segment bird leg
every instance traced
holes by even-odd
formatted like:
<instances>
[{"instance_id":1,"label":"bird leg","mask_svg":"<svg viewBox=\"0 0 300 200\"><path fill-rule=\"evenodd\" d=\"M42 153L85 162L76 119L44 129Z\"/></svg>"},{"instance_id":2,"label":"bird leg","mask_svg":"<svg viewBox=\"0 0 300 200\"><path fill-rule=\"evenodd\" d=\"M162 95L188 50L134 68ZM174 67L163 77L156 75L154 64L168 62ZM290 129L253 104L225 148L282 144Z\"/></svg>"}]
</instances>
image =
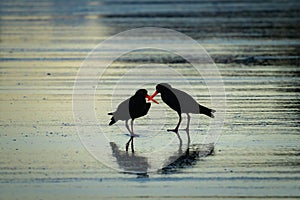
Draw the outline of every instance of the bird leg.
<instances>
[{"instance_id":1,"label":"bird leg","mask_svg":"<svg viewBox=\"0 0 300 200\"><path fill-rule=\"evenodd\" d=\"M182 153L182 140L178 132L175 132L175 133L177 136L179 140L179 149L178 151L181 155Z\"/></svg>"},{"instance_id":2,"label":"bird leg","mask_svg":"<svg viewBox=\"0 0 300 200\"><path fill-rule=\"evenodd\" d=\"M187 125L185 129L183 130L188 131L189 131L190 121L191 117L190 117L189 113L185 113L187 114Z\"/></svg>"},{"instance_id":3,"label":"bird leg","mask_svg":"<svg viewBox=\"0 0 300 200\"><path fill-rule=\"evenodd\" d=\"M190 139L189 128L188 128L185 130L187 134L187 139L188 145L187 146L189 149L190 143Z\"/></svg>"},{"instance_id":4,"label":"bird leg","mask_svg":"<svg viewBox=\"0 0 300 200\"><path fill-rule=\"evenodd\" d=\"M131 135L129 140L126 144L126 153L128 150L130 142L131 144L131 148L132 152L134 152L134 148L133 139L135 135L134 136L133 127L133 118L131 121L131 130L130 130L127 122L129 121L127 119L125 123L126 125L126 127L130 133L130 135Z\"/></svg>"},{"instance_id":5,"label":"bird leg","mask_svg":"<svg viewBox=\"0 0 300 200\"><path fill-rule=\"evenodd\" d=\"M175 129L169 129L166 131L171 131L177 133L178 131L178 129L182 120L181 114L177 114L179 115L179 121Z\"/></svg>"},{"instance_id":6,"label":"bird leg","mask_svg":"<svg viewBox=\"0 0 300 200\"><path fill-rule=\"evenodd\" d=\"M125 125L131 136L131 133L132 135L130 128L129 130L128 120L126 120L125 123Z\"/></svg>"},{"instance_id":7,"label":"bird leg","mask_svg":"<svg viewBox=\"0 0 300 200\"><path fill-rule=\"evenodd\" d=\"M125 123L125 125L130 134L130 138L128 142L126 144L126 152L128 151L129 145L131 142L131 146L132 152L134 152L133 137L134 139L133 126L133 119L131 122L131 128L132 130L129 129L128 120L126 120Z\"/></svg>"},{"instance_id":8,"label":"bird leg","mask_svg":"<svg viewBox=\"0 0 300 200\"><path fill-rule=\"evenodd\" d=\"M133 139L135 135L133 131L133 123L134 119L132 119L131 122L131 139L132 137L131 144L131 149L133 153L134 151Z\"/></svg>"},{"instance_id":9,"label":"bird leg","mask_svg":"<svg viewBox=\"0 0 300 200\"><path fill-rule=\"evenodd\" d=\"M134 137L135 135L133 131L133 120L135 119L132 119L131 122L131 136Z\"/></svg>"}]
</instances>

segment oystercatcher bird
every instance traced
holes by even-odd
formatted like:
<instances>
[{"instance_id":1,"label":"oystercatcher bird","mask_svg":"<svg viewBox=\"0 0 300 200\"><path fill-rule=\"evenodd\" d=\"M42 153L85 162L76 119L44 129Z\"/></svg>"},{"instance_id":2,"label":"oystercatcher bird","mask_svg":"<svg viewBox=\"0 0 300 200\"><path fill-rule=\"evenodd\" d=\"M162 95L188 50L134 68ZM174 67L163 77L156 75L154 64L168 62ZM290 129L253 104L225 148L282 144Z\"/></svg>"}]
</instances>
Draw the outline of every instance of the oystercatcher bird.
<instances>
[{"instance_id":1,"label":"oystercatcher bird","mask_svg":"<svg viewBox=\"0 0 300 200\"><path fill-rule=\"evenodd\" d=\"M147 114L150 108L151 104L146 102L145 98L154 102L158 104L158 102L156 101L147 94L147 90L145 89L140 89L136 91L135 95L124 101L118 106L116 111L114 112L108 113L108 115L113 115L109 124L109 126L110 126L114 124L119 120L125 120L125 125L130 134L130 138L128 142L126 144L126 151L128 151L128 148L131 141L131 146L132 152L134 152L133 143L133 139L135 135L133 131L133 121L137 118L144 116ZM129 128L128 122L130 118L131 120L131 131Z\"/></svg>"},{"instance_id":2,"label":"oystercatcher bird","mask_svg":"<svg viewBox=\"0 0 300 200\"><path fill-rule=\"evenodd\" d=\"M191 96L185 92L178 89L172 87L170 84L166 83L161 83L157 85L156 86L156 90L152 95L150 98L154 98L159 92L161 94L161 98L167 105L178 113L179 117L179 121L175 129L168 129L168 131L178 132L178 129L182 120L181 114L184 113L187 115L187 125L186 130L190 129L189 128L190 120L190 113L197 114L203 114L208 116L212 118L214 118L214 114L212 113L217 112L213 109L211 109L201 105L194 100L192 96Z\"/></svg>"}]
</instances>

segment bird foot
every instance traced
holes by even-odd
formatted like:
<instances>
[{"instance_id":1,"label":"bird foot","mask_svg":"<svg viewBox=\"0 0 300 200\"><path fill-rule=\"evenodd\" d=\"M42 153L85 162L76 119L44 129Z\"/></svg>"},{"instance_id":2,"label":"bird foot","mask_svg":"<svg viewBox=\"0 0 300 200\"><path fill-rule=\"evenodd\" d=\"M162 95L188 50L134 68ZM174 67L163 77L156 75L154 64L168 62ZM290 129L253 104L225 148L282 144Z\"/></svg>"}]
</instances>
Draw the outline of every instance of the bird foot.
<instances>
[{"instance_id":1,"label":"bird foot","mask_svg":"<svg viewBox=\"0 0 300 200\"><path fill-rule=\"evenodd\" d=\"M129 144L130 143L126 143L126 147L124 148L126 148L126 152L128 152Z\"/></svg>"},{"instance_id":2,"label":"bird foot","mask_svg":"<svg viewBox=\"0 0 300 200\"><path fill-rule=\"evenodd\" d=\"M138 134L123 134L130 137L140 137L140 135Z\"/></svg>"},{"instance_id":3,"label":"bird foot","mask_svg":"<svg viewBox=\"0 0 300 200\"><path fill-rule=\"evenodd\" d=\"M178 133L178 129L167 129L167 131L172 132Z\"/></svg>"},{"instance_id":4,"label":"bird foot","mask_svg":"<svg viewBox=\"0 0 300 200\"><path fill-rule=\"evenodd\" d=\"M140 135L136 134L132 134L129 136L134 137L140 137Z\"/></svg>"}]
</instances>

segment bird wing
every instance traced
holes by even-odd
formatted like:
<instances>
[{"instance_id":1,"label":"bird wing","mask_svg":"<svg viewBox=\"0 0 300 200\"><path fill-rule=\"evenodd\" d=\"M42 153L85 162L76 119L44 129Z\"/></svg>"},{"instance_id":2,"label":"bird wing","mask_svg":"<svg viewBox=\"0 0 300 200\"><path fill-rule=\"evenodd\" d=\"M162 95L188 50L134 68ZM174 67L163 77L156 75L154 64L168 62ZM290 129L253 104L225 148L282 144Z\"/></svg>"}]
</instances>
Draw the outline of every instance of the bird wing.
<instances>
[{"instance_id":1,"label":"bird wing","mask_svg":"<svg viewBox=\"0 0 300 200\"><path fill-rule=\"evenodd\" d=\"M183 113L198 113L200 112L199 107L199 105L197 101L191 96L185 92L178 89L172 88L171 90L175 95L180 105L181 111Z\"/></svg>"},{"instance_id":2,"label":"bird wing","mask_svg":"<svg viewBox=\"0 0 300 200\"><path fill-rule=\"evenodd\" d=\"M122 102L118 105L117 110L113 113L113 117L114 116L116 120L126 120L132 118L130 117L129 108L129 103L130 99L126 99L126 100Z\"/></svg>"}]
</instances>

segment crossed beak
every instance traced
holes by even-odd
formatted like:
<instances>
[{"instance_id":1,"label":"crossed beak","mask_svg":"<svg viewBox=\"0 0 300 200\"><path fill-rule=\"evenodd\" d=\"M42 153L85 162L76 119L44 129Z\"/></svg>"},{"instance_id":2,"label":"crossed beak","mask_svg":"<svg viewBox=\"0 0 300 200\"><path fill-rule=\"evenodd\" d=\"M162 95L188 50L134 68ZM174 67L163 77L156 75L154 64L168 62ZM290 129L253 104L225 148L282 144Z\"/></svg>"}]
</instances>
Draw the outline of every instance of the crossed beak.
<instances>
[{"instance_id":1,"label":"crossed beak","mask_svg":"<svg viewBox=\"0 0 300 200\"><path fill-rule=\"evenodd\" d=\"M156 104L160 104L153 98L159 93L156 91L150 96L148 95L146 96L148 99L149 102L150 100L156 103Z\"/></svg>"},{"instance_id":2,"label":"crossed beak","mask_svg":"<svg viewBox=\"0 0 300 200\"><path fill-rule=\"evenodd\" d=\"M156 103L156 104L160 104L153 98L159 93L156 91L151 95L152 96L146 95L146 97L148 100L149 102L151 100L152 101Z\"/></svg>"}]
</instances>

